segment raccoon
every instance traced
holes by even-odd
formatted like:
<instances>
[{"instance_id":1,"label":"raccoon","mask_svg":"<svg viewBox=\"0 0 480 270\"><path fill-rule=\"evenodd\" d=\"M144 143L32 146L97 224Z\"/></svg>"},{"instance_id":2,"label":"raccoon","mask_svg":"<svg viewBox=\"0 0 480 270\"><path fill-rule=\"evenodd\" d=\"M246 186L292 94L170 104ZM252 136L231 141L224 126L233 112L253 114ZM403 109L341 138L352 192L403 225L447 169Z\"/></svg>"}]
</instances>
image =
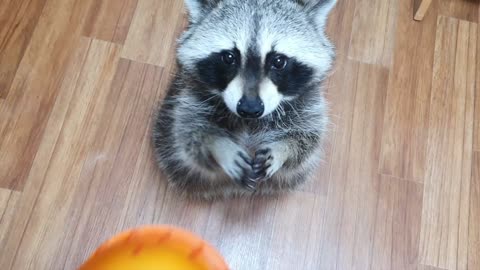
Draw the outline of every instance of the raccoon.
<instances>
[{"instance_id":1,"label":"raccoon","mask_svg":"<svg viewBox=\"0 0 480 270\"><path fill-rule=\"evenodd\" d=\"M314 172L322 158L322 146L328 126L328 107L321 87L334 62L335 50L324 31L328 15L335 5L335 0L184 0L189 14L189 25L178 41L177 54L177 72L169 90L155 117L153 132L153 139L156 157L161 168L167 176L170 184L183 193L196 198L210 199L253 194L273 194L292 189L307 180Z\"/></svg>"}]
</instances>

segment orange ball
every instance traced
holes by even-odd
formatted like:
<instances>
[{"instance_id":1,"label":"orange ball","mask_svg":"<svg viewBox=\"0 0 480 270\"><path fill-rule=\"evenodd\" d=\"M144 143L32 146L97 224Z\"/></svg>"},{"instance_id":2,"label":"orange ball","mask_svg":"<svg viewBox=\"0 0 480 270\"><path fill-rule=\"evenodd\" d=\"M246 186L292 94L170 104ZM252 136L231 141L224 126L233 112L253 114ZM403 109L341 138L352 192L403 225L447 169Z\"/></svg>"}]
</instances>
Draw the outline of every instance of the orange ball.
<instances>
[{"instance_id":1,"label":"orange ball","mask_svg":"<svg viewBox=\"0 0 480 270\"><path fill-rule=\"evenodd\" d=\"M177 228L164 226L146 227L125 232L104 243L79 270L187 270L227 270L229 269L221 255L209 244L197 236L189 232Z\"/></svg>"}]
</instances>

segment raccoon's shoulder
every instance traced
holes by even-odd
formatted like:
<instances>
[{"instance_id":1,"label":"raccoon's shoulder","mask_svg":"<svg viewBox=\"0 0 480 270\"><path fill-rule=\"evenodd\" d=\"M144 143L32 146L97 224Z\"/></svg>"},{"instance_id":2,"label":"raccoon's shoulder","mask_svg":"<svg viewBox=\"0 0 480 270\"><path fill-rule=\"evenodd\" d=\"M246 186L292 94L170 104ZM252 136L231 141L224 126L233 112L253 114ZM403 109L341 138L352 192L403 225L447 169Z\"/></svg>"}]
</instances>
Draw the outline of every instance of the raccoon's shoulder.
<instances>
[{"instance_id":1,"label":"raccoon's shoulder","mask_svg":"<svg viewBox=\"0 0 480 270\"><path fill-rule=\"evenodd\" d=\"M319 96L310 98L309 100L298 100L294 102L283 104L281 109L276 111L272 116L271 123L273 129L280 130L284 132L307 133L323 133L327 128L329 121L329 107L325 98L321 95Z\"/></svg>"}]
</instances>

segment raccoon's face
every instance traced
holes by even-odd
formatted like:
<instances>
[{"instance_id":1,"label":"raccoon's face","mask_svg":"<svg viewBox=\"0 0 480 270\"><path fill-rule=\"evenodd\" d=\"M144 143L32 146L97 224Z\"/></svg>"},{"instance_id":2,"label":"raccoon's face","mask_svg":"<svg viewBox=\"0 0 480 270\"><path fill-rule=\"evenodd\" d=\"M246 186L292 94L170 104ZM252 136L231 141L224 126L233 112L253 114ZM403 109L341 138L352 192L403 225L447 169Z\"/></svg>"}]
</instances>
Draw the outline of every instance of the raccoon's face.
<instances>
[{"instance_id":1,"label":"raccoon's face","mask_svg":"<svg viewBox=\"0 0 480 270\"><path fill-rule=\"evenodd\" d=\"M287 0L185 0L190 13L191 26L181 38L178 50L178 59L183 68L203 86L201 91L206 91L210 94L220 96L230 111L243 118L260 118L271 114L284 102L290 102L312 91L318 91L319 84L331 67L334 55L334 50L322 31L329 12L335 4L335 0L313 0L309 1Z\"/></svg>"}]
</instances>

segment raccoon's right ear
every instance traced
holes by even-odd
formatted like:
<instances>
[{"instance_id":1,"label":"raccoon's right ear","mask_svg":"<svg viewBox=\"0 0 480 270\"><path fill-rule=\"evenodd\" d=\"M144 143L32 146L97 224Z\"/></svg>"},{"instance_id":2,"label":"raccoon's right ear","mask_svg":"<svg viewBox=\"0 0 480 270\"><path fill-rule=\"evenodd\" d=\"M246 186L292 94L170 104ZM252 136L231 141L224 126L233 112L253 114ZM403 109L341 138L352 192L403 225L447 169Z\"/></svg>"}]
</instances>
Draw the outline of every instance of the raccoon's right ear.
<instances>
[{"instance_id":1,"label":"raccoon's right ear","mask_svg":"<svg viewBox=\"0 0 480 270\"><path fill-rule=\"evenodd\" d=\"M221 0L185 0L185 5L188 11L190 17L190 21L191 23L195 23L199 21L207 14L216 7Z\"/></svg>"},{"instance_id":2,"label":"raccoon's right ear","mask_svg":"<svg viewBox=\"0 0 480 270\"><path fill-rule=\"evenodd\" d=\"M305 7L307 11L316 23L318 28L323 29L325 26L329 15L335 6L337 2L337 0L295 0L299 3Z\"/></svg>"}]
</instances>

